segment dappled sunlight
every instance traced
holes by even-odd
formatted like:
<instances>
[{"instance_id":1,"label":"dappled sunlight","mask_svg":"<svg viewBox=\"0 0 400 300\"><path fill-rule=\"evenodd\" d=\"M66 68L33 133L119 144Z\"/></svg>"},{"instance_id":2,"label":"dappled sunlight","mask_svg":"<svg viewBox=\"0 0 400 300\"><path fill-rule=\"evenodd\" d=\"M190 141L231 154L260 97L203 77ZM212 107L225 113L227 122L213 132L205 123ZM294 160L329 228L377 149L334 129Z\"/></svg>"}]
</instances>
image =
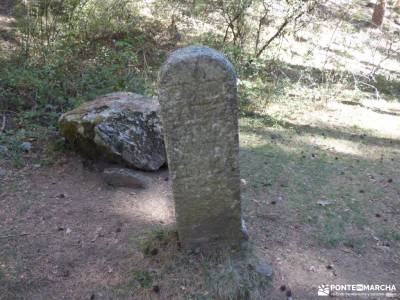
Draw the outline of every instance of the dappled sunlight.
<instances>
[{"instance_id":1,"label":"dappled sunlight","mask_svg":"<svg viewBox=\"0 0 400 300\"><path fill-rule=\"evenodd\" d=\"M138 190L127 192L123 192L119 191L115 192L112 198L112 202L116 204L112 207L116 213L121 215L128 219L138 219L143 220L149 223L160 223L164 225L168 225L174 223L174 212L172 198L169 189L165 186L168 184L159 184L159 183L144 190Z\"/></svg>"},{"instance_id":2,"label":"dappled sunlight","mask_svg":"<svg viewBox=\"0 0 400 300\"><path fill-rule=\"evenodd\" d=\"M359 102L351 101L345 101L341 102L335 101L329 101L326 107L316 110L309 110L303 109L298 111L291 115L286 117L291 122L285 121L285 117L276 121L277 124L285 127L310 129L314 128L312 134L317 134L322 135L329 134L325 131L337 132L335 138L341 139L341 133L348 135L363 134L378 139L385 139L400 140L400 124L399 120L400 114L400 103L381 100L365 99ZM273 119L273 116L280 116L286 109L287 103L275 103L268 108L264 115Z\"/></svg>"},{"instance_id":3,"label":"dappled sunlight","mask_svg":"<svg viewBox=\"0 0 400 300\"><path fill-rule=\"evenodd\" d=\"M242 151L250 150L250 151L263 148L273 151L282 151L288 155L292 154L295 155L300 153L313 151L313 149L318 149L327 153L344 155L349 158L356 159L378 160L382 158L382 153L393 155L400 152L397 146L400 142L395 139L387 138L382 138L373 134L363 135L362 131L358 134L351 133L350 128L342 127L329 127L329 125L323 124L314 126L306 125L298 125L289 123L289 130L286 130L268 127L255 127L251 128L243 124L241 127L240 140L240 144ZM294 134L293 130L299 132Z\"/></svg>"},{"instance_id":4,"label":"dappled sunlight","mask_svg":"<svg viewBox=\"0 0 400 300\"><path fill-rule=\"evenodd\" d=\"M362 106L358 105L348 105L336 102L329 102L328 109L334 110L328 113L320 113L314 117L325 123L331 122L333 117L336 124L344 126L356 126L363 130L368 130L375 131L374 133L378 135L393 138L400 138L400 127L399 116L395 114L395 111L390 112L389 108L394 110L399 109L400 111L400 103L394 103L390 104L384 100L378 101L367 100L362 102Z\"/></svg>"},{"instance_id":5,"label":"dappled sunlight","mask_svg":"<svg viewBox=\"0 0 400 300\"><path fill-rule=\"evenodd\" d=\"M322 149L323 149L337 153L346 154L354 156L363 157L365 154L359 149L358 144L359 143L349 141L347 140L342 140L334 138L326 138L322 136L317 136L319 137L305 137L304 140L309 140L309 144L314 144Z\"/></svg>"}]
</instances>

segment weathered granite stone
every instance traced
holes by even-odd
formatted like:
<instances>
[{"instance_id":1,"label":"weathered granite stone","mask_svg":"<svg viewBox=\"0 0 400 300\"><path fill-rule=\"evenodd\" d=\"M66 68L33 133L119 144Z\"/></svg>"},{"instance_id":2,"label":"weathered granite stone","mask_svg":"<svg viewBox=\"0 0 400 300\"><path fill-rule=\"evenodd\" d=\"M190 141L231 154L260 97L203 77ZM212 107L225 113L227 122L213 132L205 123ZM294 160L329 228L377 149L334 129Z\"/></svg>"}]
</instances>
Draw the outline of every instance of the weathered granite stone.
<instances>
[{"instance_id":1,"label":"weathered granite stone","mask_svg":"<svg viewBox=\"0 0 400 300\"><path fill-rule=\"evenodd\" d=\"M204 247L220 241L237 242L242 239L241 222L240 181L238 159L238 115L236 77L233 67L224 56L212 49L201 46L191 46L174 52L161 68L159 78L159 95L169 169L175 204L179 236L183 246L187 248Z\"/></svg>"},{"instance_id":2,"label":"weathered granite stone","mask_svg":"<svg viewBox=\"0 0 400 300\"><path fill-rule=\"evenodd\" d=\"M127 92L119 92L106 95L98 98L62 115L59 120L60 133L80 151L92 158L105 158L114 161L123 163L131 167L148 171L158 170L166 161L166 156L161 123L159 117L159 105L157 99Z\"/></svg>"},{"instance_id":3,"label":"weathered granite stone","mask_svg":"<svg viewBox=\"0 0 400 300\"><path fill-rule=\"evenodd\" d=\"M151 180L147 176L140 172L124 168L105 168L102 174L104 181L109 185L116 187L142 188L147 188Z\"/></svg>"}]
</instances>

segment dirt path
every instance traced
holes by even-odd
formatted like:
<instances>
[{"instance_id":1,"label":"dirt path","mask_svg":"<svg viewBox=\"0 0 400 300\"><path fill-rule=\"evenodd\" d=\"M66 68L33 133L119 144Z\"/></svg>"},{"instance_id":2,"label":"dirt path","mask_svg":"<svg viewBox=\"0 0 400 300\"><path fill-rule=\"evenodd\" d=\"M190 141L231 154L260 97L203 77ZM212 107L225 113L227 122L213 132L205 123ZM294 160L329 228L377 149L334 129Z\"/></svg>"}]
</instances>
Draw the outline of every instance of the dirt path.
<instances>
[{"instance_id":1,"label":"dirt path","mask_svg":"<svg viewBox=\"0 0 400 300\"><path fill-rule=\"evenodd\" d=\"M104 286L111 286L124 280L124 276L142 262L142 254L135 243L143 232L157 226L169 224L172 220L170 203L167 199L168 190L165 171L154 174L152 188L148 190L113 189L104 185L98 173L84 169L78 157L66 157L58 167L40 169L28 168L18 171L7 171L1 180L0 200L2 208L0 212L1 243L0 252L0 299L88 299ZM4 236L16 236L8 238Z\"/></svg>"}]
</instances>

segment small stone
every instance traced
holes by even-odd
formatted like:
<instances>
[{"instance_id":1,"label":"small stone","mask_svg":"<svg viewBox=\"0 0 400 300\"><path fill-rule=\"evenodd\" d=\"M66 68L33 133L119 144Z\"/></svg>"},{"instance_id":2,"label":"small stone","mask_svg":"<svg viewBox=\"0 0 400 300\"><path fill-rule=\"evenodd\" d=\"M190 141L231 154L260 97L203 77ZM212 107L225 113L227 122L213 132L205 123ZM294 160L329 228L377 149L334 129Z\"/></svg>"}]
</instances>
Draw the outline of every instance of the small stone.
<instances>
[{"instance_id":1,"label":"small stone","mask_svg":"<svg viewBox=\"0 0 400 300\"><path fill-rule=\"evenodd\" d=\"M24 142L20 145L20 149L25 152L29 152L32 148L32 144L29 142Z\"/></svg>"},{"instance_id":2,"label":"small stone","mask_svg":"<svg viewBox=\"0 0 400 300\"><path fill-rule=\"evenodd\" d=\"M392 183L393 181L392 177L391 179L390 177L388 180L388 183Z\"/></svg>"},{"instance_id":3,"label":"small stone","mask_svg":"<svg viewBox=\"0 0 400 300\"><path fill-rule=\"evenodd\" d=\"M62 193L58 195L59 196L57 197L62 199L66 197L65 194Z\"/></svg>"},{"instance_id":4,"label":"small stone","mask_svg":"<svg viewBox=\"0 0 400 300\"><path fill-rule=\"evenodd\" d=\"M158 285L154 285L153 287L153 291L156 293L159 293L160 291L160 287Z\"/></svg>"},{"instance_id":5,"label":"small stone","mask_svg":"<svg viewBox=\"0 0 400 300\"><path fill-rule=\"evenodd\" d=\"M288 298L292 296L292 293L290 289L289 289L286 291L286 295Z\"/></svg>"},{"instance_id":6,"label":"small stone","mask_svg":"<svg viewBox=\"0 0 400 300\"><path fill-rule=\"evenodd\" d=\"M269 264L265 263L260 263L262 264L257 265L255 269L257 273L258 273L263 276L267 277L271 277L273 274L273 270L271 266Z\"/></svg>"},{"instance_id":7,"label":"small stone","mask_svg":"<svg viewBox=\"0 0 400 300\"><path fill-rule=\"evenodd\" d=\"M103 171L103 178L105 182L109 185L116 187L142 188L148 187L149 182L149 178L141 173L137 171L132 170L124 168L108 168Z\"/></svg>"},{"instance_id":8,"label":"small stone","mask_svg":"<svg viewBox=\"0 0 400 300\"><path fill-rule=\"evenodd\" d=\"M320 205L324 207L330 205L334 203L334 201L330 200L319 200L317 203Z\"/></svg>"},{"instance_id":9,"label":"small stone","mask_svg":"<svg viewBox=\"0 0 400 300\"><path fill-rule=\"evenodd\" d=\"M282 292L286 290L286 286L285 285L281 285L280 289Z\"/></svg>"},{"instance_id":10,"label":"small stone","mask_svg":"<svg viewBox=\"0 0 400 300\"><path fill-rule=\"evenodd\" d=\"M69 228L66 229L66 234L69 234L73 231Z\"/></svg>"},{"instance_id":11,"label":"small stone","mask_svg":"<svg viewBox=\"0 0 400 300\"><path fill-rule=\"evenodd\" d=\"M242 229L243 239L245 240L249 240L249 234L244 220L242 218L242 225L241 223L242 228L241 231Z\"/></svg>"},{"instance_id":12,"label":"small stone","mask_svg":"<svg viewBox=\"0 0 400 300\"><path fill-rule=\"evenodd\" d=\"M6 171L5 170L0 168L0 178L5 176L6 175Z\"/></svg>"},{"instance_id":13,"label":"small stone","mask_svg":"<svg viewBox=\"0 0 400 300\"><path fill-rule=\"evenodd\" d=\"M6 146L2 145L0 145L0 154L6 154L8 152L8 148Z\"/></svg>"},{"instance_id":14,"label":"small stone","mask_svg":"<svg viewBox=\"0 0 400 300\"><path fill-rule=\"evenodd\" d=\"M377 213L374 215L378 218L380 218L382 216L378 213Z\"/></svg>"}]
</instances>

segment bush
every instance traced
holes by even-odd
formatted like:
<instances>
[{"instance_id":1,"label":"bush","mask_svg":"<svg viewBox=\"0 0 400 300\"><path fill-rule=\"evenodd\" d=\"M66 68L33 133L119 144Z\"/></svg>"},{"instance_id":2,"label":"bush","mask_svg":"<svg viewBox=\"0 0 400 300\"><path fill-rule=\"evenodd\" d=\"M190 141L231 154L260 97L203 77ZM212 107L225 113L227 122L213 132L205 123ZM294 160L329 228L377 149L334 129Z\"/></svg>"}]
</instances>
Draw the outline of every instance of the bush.
<instances>
[{"instance_id":1,"label":"bush","mask_svg":"<svg viewBox=\"0 0 400 300\"><path fill-rule=\"evenodd\" d=\"M152 93L153 71L158 67L160 54L156 52L154 37L151 32L146 30L146 26L155 26L138 17L132 1L110 1L91 0L83 2L74 0L62 1L43 1L39 0L29 4L17 3L14 8L21 43L14 55L1 62L3 67L0 71L0 90L1 110L10 110L43 109L50 106L57 111L69 109L100 94L120 90Z\"/></svg>"}]
</instances>

